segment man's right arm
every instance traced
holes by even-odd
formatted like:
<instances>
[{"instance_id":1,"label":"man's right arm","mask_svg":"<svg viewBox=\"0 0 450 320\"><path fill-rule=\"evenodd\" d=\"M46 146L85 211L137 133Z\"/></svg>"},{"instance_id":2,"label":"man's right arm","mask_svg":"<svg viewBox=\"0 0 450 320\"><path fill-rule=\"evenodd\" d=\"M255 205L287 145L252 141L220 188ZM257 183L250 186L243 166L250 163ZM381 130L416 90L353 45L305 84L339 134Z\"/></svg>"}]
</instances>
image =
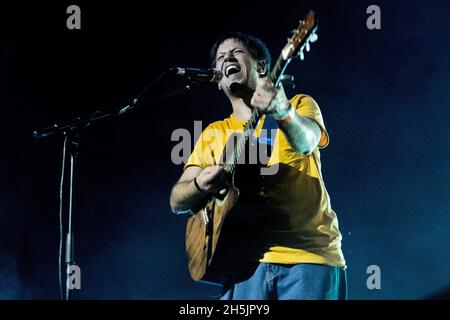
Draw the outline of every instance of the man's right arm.
<instances>
[{"instance_id":1,"label":"man's right arm","mask_svg":"<svg viewBox=\"0 0 450 320\"><path fill-rule=\"evenodd\" d=\"M170 204L171 208L174 213L180 213L187 212L193 208L194 208L209 195L218 193L223 194L227 192L226 183L226 173L221 166L210 166L203 169L197 166L188 166L179 180L172 189L170 197ZM198 188L195 184L194 180L197 182Z\"/></svg>"}]
</instances>

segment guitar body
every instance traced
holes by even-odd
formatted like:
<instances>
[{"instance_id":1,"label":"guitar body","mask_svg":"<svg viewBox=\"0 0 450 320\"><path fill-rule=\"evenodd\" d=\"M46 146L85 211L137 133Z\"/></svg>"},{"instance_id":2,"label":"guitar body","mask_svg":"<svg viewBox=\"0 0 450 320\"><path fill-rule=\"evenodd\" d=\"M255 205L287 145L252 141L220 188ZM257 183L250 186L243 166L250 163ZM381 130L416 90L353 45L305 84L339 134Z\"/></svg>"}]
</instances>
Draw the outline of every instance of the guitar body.
<instances>
[{"instance_id":1,"label":"guitar body","mask_svg":"<svg viewBox=\"0 0 450 320\"><path fill-rule=\"evenodd\" d=\"M242 279L252 271L252 261L249 254L250 247L247 246L250 233L248 222L243 215L239 215L237 210L233 210L239 198L239 191L233 184L224 198L220 199L214 197L209 200L204 208L189 218L187 223L186 232L186 249L188 260L188 266L191 276L194 280L219 284L224 284L229 281Z\"/></svg>"}]
</instances>

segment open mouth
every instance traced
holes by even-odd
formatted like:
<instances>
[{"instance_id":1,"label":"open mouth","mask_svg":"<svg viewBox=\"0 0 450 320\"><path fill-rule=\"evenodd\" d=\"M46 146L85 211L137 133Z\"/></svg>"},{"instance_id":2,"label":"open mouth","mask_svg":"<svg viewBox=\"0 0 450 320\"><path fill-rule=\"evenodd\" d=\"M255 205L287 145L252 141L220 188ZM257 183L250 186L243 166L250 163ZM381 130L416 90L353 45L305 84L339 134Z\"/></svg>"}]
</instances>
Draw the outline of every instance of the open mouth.
<instances>
[{"instance_id":1,"label":"open mouth","mask_svg":"<svg viewBox=\"0 0 450 320\"><path fill-rule=\"evenodd\" d=\"M236 64L231 64L226 67L224 71L225 76L228 77L232 75L240 72L241 70L240 66Z\"/></svg>"}]
</instances>

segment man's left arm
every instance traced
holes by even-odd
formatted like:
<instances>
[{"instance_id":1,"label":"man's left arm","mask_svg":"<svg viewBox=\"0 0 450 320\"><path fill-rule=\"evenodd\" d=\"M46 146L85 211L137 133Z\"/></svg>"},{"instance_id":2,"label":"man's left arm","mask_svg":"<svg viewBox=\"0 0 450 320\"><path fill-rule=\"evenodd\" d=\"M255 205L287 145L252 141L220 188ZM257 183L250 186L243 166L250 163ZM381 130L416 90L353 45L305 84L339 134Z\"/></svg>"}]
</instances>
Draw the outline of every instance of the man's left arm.
<instances>
[{"instance_id":1,"label":"man's left arm","mask_svg":"<svg viewBox=\"0 0 450 320\"><path fill-rule=\"evenodd\" d=\"M309 118L298 115L286 96L282 87L276 88L273 86L268 78L264 77L259 79L256 89L251 101L252 106L257 108L264 113L272 115L277 121L280 128L285 135L289 143L298 154L307 155L311 154L318 145L321 137L321 129L315 121Z\"/></svg>"}]
</instances>

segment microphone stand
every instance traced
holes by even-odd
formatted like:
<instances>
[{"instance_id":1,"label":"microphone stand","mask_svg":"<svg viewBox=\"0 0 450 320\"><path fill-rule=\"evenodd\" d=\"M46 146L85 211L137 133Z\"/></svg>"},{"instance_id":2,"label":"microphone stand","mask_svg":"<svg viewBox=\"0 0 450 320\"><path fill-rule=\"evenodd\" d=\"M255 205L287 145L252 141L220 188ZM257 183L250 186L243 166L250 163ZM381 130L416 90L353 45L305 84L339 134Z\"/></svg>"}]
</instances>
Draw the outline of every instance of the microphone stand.
<instances>
[{"instance_id":1,"label":"microphone stand","mask_svg":"<svg viewBox=\"0 0 450 320\"><path fill-rule=\"evenodd\" d=\"M62 177L60 193L60 219L62 219L62 204L65 194L63 184L63 178L65 174L65 156L66 146L69 145L70 158L68 206L65 248L66 278L65 295L62 294L62 285L60 276L60 282L61 300L72 300L72 289L69 285L71 267L74 266L74 244L73 227L72 223L73 219L73 210L74 172L77 167L77 163L80 143L79 132L83 129L96 123L101 120L117 117L121 116L135 109L182 94L193 91L197 86L199 82L191 81L182 89L175 90L153 98L147 98L146 96L150 88L154 86L162 77L174 71L171 69L164 72L151 83L128 105L104 111L96 111L88 118L77 117L67 122L57 123L45 128L33 131L33 137L39 139L54 135L60 135L64 136L64 146L62 170ZM59 276L61 273L61 264L59 267Z\"/></svg>"},{"instance_id":2,"label":"microphone stand","mask_svg":"<svg viewBox=\"0 0 450 320\"><path fill-rule=\"evenodd\" d=\"M69 191L68 224L66 238L65 256L66 268L66 285L65 300L71 300L72 295L72 291L69 286L69 280L71 268L74 264L73 243L74 243L73 238L72 216L73 198L74 172L75 164L78 157L79 147L79 136L78 131L70 131L67 135L64 143L69 145L70 157L69 185Z\"/></svg>"}]
</instances>

